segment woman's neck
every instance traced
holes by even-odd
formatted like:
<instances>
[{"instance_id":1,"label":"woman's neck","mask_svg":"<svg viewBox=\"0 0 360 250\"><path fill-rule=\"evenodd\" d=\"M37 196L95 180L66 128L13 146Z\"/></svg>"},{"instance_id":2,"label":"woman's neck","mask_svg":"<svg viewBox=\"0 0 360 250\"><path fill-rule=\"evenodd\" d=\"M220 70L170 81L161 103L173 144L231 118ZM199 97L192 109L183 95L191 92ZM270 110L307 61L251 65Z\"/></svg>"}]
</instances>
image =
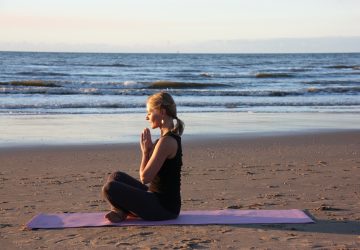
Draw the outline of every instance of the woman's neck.
<instances>
[{"instance_id":1,"label":"woman's neck","mask_svg":"<svg viewBox=\"0 0 360 250\"><path fill-rule=\"evenodd\" d=\"M169 128L162 128L161 131L161 136L163 136L169 132L170 131L172 130Z\"/></svg>"},{"instance_id":2,"label":"woman's neck","mask_svg":"<svg viewBox=\"0 0 360 250\"><path fill-rule=\"evenodd\" d=\"M161 128L160 127L161 132L161 136L163 136L173 129L174 127L174 125L172 121L168 121L170 122L165 122Z\"/></svg>"}]
</instances>

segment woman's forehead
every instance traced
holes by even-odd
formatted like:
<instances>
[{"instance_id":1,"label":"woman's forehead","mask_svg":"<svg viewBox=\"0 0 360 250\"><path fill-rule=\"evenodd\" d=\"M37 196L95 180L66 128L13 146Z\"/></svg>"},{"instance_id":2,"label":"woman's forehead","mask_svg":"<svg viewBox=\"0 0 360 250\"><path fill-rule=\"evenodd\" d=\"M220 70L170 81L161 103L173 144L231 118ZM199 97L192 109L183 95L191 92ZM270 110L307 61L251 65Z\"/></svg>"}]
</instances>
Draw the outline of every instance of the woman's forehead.
<instances>
[{"instance_id":1,"label":"woman's forehead","mask_svg":"<svg viewBox=\"0 0 360 250\"><path fill-rule=\"evenodd\" d=\"M146 105L146 108L147 112L151 112L155 110L154 109L148 102Z\"/></svg>"}]
</instances>

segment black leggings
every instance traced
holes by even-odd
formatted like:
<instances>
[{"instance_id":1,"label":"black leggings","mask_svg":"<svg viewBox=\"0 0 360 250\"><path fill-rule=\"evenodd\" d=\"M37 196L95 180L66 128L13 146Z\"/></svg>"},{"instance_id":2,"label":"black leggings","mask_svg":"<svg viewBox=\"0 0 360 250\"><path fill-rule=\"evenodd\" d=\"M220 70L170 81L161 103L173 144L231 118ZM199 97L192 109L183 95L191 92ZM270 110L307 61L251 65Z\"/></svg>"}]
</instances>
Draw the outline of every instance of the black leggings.
<instances>
[{"instance_id":1,"label":"black leggings","mask_svg":"<svg viewBox=\"0 0 360 250\"><path fill-rule=\"evenodd\" d=\"M107 182L103 187L102 191L105 198L114 208L120 209L126 212L130 212L146 220L162 220L173 219L177 217L178 215L170 212L163 207L160 203L159 199L154 193L148 192L148 187L140 182L134 178L122 172L115 172L110 175Z\"/></svg>"}]
</instances>

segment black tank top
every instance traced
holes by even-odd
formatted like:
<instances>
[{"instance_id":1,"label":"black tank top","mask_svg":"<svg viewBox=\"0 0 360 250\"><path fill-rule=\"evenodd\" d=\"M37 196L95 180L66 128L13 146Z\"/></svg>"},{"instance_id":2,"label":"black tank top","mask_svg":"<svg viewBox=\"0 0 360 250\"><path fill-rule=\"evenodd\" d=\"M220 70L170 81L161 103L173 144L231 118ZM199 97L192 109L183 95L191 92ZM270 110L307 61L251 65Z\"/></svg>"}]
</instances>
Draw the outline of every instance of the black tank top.
<instances>
[{"instance_id":1,"label":"black tank top","mask_svg":"<svg viewBox=\"0 0 360 250\"><path fill-rule=\"evenodd\" d=\"M178 146L177 151L175 157L170 159L166 159L159 171L153 180L150 184L149 190L157 195L160 201L161 205L169 211L178 214L180 213L181 203L180 187L181 183L181 176L182 156L181 137L171 132L167 132L164 136L170 136L176 139Z\"/></svg>"}]
</instances>

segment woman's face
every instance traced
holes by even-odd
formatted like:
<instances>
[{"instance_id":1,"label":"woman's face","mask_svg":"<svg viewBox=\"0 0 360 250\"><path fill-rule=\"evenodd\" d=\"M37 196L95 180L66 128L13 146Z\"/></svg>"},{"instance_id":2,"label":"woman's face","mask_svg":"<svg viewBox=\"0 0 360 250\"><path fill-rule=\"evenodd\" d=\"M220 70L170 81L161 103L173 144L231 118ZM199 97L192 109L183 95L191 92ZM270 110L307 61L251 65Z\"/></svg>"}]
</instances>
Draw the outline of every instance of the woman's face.
<instances>
[{"instance_id":1,"label":"woman's face","mask_svg":"<svg viewBox=\"0 0 360 250\"><path fill-rule=\"evenodd\" d=\"M146 105L147 109L146 120L148 120L152 129L154 129L160 127L161 123L161 115L160 110L151 108L149 104Z\"/></svg>"}]
</instances>

